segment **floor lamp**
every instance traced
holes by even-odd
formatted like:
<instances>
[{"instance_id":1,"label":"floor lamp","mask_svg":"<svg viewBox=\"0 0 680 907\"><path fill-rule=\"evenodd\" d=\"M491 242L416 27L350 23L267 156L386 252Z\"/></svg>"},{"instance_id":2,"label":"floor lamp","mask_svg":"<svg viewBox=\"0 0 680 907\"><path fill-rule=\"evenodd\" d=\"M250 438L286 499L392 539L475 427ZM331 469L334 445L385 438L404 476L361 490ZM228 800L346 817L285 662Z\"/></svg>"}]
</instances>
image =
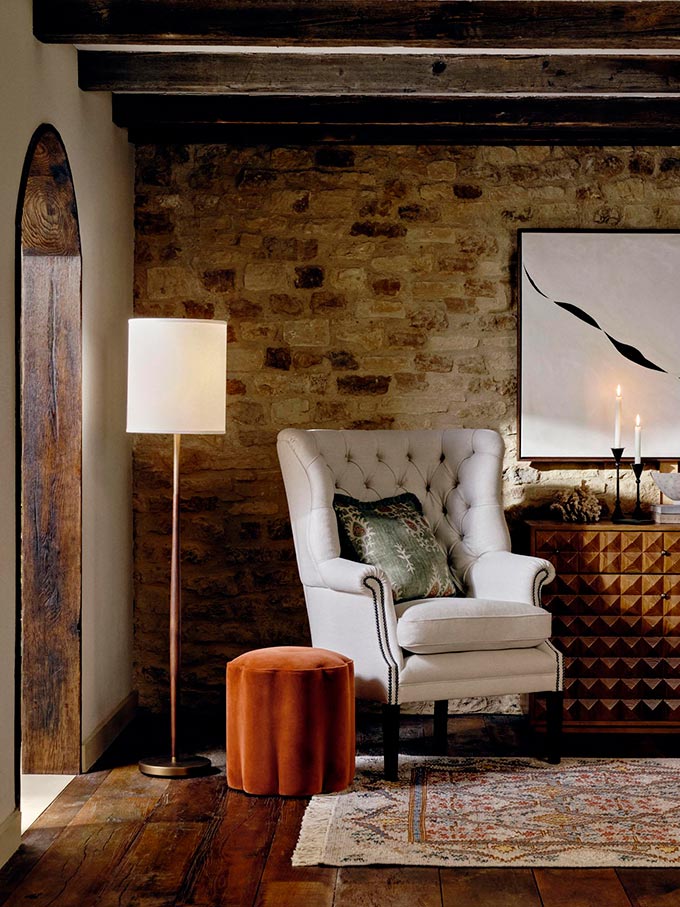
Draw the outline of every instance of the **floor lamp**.
<instances>
[{"instance_id":1,"label":"floor lamp","mask_svg":"<svg viewBox=\"0 0 680 907\"><path fill-rule=\"evenodd\" d=\"M139 765L141 771L149 775L167 777L191 777L210 770L210 760L203 757L180 754L177 748L177 711L179 687L181 616L180 532L179 517L180 484L179 479L180 441L182 434L224 433L226 428L226 322L190 319L136 318L129 322L127 431L133 433L160 433L173 435L173 491L169 639L170 657L170 699L171 745L169 754L142 760Z\"/></svg>"}]
</instances>

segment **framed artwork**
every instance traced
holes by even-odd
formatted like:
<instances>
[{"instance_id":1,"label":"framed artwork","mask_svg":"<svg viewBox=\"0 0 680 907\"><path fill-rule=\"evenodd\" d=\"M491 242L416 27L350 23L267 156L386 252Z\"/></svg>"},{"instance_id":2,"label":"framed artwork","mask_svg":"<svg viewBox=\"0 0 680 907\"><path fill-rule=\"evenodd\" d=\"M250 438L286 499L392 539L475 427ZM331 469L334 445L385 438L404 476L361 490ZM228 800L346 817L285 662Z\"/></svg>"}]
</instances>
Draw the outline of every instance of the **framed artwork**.
<instances>
[{"instance_id":1,"label":"framed artwork","mask_svg":"<svg viewBox=\"0 0 680 907\"><path fill-rule=\"evenodd\" d=\"M624 459L633 457L636 415L640 414L642 459L680 460L680 232L659 230L519 230L518 234L519 320L519 457L531 460L603 461L612 458L617 403L616 390L620 386L620 446L624 446Z\"/></svg>"}]
</instances>

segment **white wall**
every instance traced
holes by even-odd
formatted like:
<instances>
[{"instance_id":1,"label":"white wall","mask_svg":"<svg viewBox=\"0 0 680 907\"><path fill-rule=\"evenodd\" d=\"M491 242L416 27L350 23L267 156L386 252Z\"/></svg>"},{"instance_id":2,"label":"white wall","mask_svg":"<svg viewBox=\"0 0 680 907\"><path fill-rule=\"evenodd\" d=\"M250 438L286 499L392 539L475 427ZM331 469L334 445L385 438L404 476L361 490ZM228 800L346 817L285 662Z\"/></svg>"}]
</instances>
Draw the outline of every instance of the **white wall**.
<instances>
[{"instance_id":1,"label":"white wall","mask_svg":"<svg viewBox=\"0 0 680 907\"><path fill-rule=\"evenodd\" d=\"M117 707L131 690L132 625L131 508L129 443L125 431L126 320L132 306L133 203L133 157L125 133L112 125L109 94L80 92L77 86L76 52L73 47L43 46L32 38L31 0L0 0L0 278L0 829L16 826L10 818L15 806L14 771L15 496L14 267L14 224L20 177L27 148L35 128L45 121L55 126L64 141L73 175L81 229L83 301L83 736L87 738ZM7 855L8 840L0 841L0 864Z\"/></svg>"}]
</instances>

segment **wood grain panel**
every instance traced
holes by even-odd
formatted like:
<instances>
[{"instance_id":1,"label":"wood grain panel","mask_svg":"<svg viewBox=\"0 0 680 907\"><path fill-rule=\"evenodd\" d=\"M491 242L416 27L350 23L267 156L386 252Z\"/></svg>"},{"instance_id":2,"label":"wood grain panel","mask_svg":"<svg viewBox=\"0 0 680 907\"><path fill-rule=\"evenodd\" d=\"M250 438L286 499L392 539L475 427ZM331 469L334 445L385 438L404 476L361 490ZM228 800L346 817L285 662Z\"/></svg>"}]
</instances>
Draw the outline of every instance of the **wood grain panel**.
<instances>
[{"instance_id":1,"label":"wood grain panel","mask_svg":"<svg viewBox=\"0 0 680 907\"><path fill-rule=\"evenodd\" d=\"M78 773L80 769L81 507L81 414L80 257L29 255L22 258L21 373L21 453L22 647L22 758L24 772Z\"/></svg>"},{"instance_id":2,"label":"wood grain panel","mask_svg":"<svg viewBox=\"0 0 680 907\"><path fill-rule=\"evenodd\" d=\"M631 902L634 907L676 907L680 902L680 869L667 869L662 871L645 869L630 869L617 869L617 874Z\"/></svg>"},{"instance_id":3,"label":"wood grain panel","mask_svg":"<svg viewBox=\"0 0 680 907\"><path fill-rule=\"evenodd\" d=\"M153 811L149 816L149 821L154 822L183 821L199 821L208 822L223 815L228 788L223 773L198 778L184 779L181 784L169 784L157 802Z\"/></svg>"},{"instance_id":4,"label":"wood grain panel","mask_svg":"<svg viewBox=\"0 0 680 907\"><path fill-rule=\"evenodd\" d=\"M443 903L443 907L497 907L502 904L502 907L542 907L536 884L531 869L480 869L440 869Z\"/></svg>"},{"instance_id":5,"label":"wood grain panel","mask_svg":"<svg viewBox=\"0 0 680 907\"><path fill-rule=\"evenodd\" d=\"M436 53L285 53L162 53L83 50L78 53L79 87L84 90L102 90L120 92L177 92L313 95L407 95L425 97L467 93L496 94L554 94L573 93L610 95L635 93L664 94L680 91L680 61L673 57L649 54L632 56L531 54L506 56L498 54L459 54L446 50Z\"/></svg>"},{"instance_id":6,"label":"wood grain panel","mask_svg":"<svg viewBox=\"0 0 680 907\"><path fill-rule=\"evenodd\" d=\"M264 95L128 94L113 95L113 118L116 125L128 127L130 140L139 143L174 141L248 143L267 141L299 144L335 141L381 145L419 143L476 144L506 142L588 144L676 144L680 139L680 97L648 98L619 96L606 98L554 96L550 97L450 95L444 98L317 96Z\"/></svg>"},{"instance_id":7,"label":"wood grain panel","mask_svg":"<svg viewBox=\"0 0 680 907\"><path fill-rule=\"evenodd\" d=\"M139 822L147 820L165 797L171 785L170 778L155 778L151 781L140 773L136 763L119 768L108 775L83 807L71 820L74 825L102 824L112 822Z\"/></svg>"},{"instance_id":8,"label":"wood grain panel","mask_svg":"<svg viewBox=\"0 0 680 907\"><path fill-rule=\"evenodd\" d=\"M141 824L133 822L115 822L102 825L89 825L69 826L62 832L40 861L37 868L10 894L3 907L66 907L100 904L99 896L108 880L141 830Z\"/></svg>"},{"instance_id":9,"label":"wood grain panel","mask_svg":"<svg viewBox=\"0 0 680 907\"><path fill-rule=\"evenodd\" d=\"M142 143L158 141L253 143L264 141L302 143L334 141L377 144L437 143L476 144L521 141L527 143L674 144L680 141L680 99L676 96L645 98L633 96L596 97L546 96L537 97L453 95L443 98L320 96L260 95L118 94L113 96L113 116L115 124L129 128L131 141Z\"/></svg>"},{"instance_id":10,"label":"wood grain panel","mask_svg":"<svg viewBox=\"0 0 680 907\"><path fill-rule=\"evenodd\" d=\"M550 97L530 98L502 95L498 97L476 97L463 94L428 99L404 97L362 98L340 96L324 97L313 95L303 98L288 94L252 97L246 94L208 95L118 94L113 99L114 122L123 126L142 125L144 120L156 125L198 125L223 123L236 124L363 124L413 126L432 124L455 126L530 126L534 129L559 126L601 128L676 129L680 98L636 98Z\"/></svg>"},{"instance_id":11,"label":"wood grain panel","mask_svg":"<svg viewBox=\"0 0 680 907\"><path fill-rule=\"evenodd\" d=\"M178 903L207 907L236 907L253 903L258 889L280 813L281 801L273 797L250 797L237 791L229 791L219 811L205 828L203 836L189 870L179 891ZM181 790L177 800L178 804L185 799ZM223 775L219 780L226 785Z\"/></svg>"},{"instance_id":12,"label":"wood grain panel","mask_svg":"<svg viewBox=\"0 0 680 907\"><path fill-rule=\"evenodd\" d=\"M442 907L442 896L439 878L439 870L435 867L409 867L391 866L383 868L378 876L372 868L360 867L339 868L334 907L382 907L387 904L393 907ZM483 901L477 901L479 907L483 905Z\"/></svg>"},{"instance_id":13,"label":"wood grain panel","mask_svg":"<svg viewBox=\"0 0 680 907\"><path fill-rule=\"evenodd\" d=\"M312 0L100 0L34 0L34 34L42 41L73 43L172 43L310 45L355 45L359 35L363 44L488 47L636 47L677 48L680 43L680 10L674 0L647 0L643 3L608 0L421 0L337 0L321 4Z\"/></svg>"},{"instance_id":14,"label":"wood grain panel","mask_svg":"<svg viewBox=\"0 0 680 907\"><path fill-rule=\"evenodd\" d=\"M631 907L631 903L626 894L618 878L614 869L535 869L534 874L544 907Z\"/></svg>"},{"instance_id":15,"label":"wood grain panel","mask_svg":"<svg viewBox=\"0 0 680 907\"><path fill-rule=\"evenodd\" d=\"M70 171L64 148L56 133L48 129L42 133L33 151L25 187L21 217L21 246L24 255L80 255L80 242L74 189Z\"/></svg>"},{"instance_id":16,"label":"wood grain panel","mask_svg":"<svg viewBox=\"0 0 680 907\"><path fill-rule=\"evenodd\" d=\"M36 820L22 836L22 845L11 860L0 869L0 904L3 895L17 888L34 868L46 852L107 776L107 772L96 772L74 778L58 797Z\"/></svg>"},{"instance_id":17,"label":"wood grain panel","mask_svg":"<svg viewBox=\"0 0 680 907\"><path fill-rule=\"evenodd\" d=\"M300 825L308 801L301 799L286 799L281 801L281 813L254 905L258 907L307 907L331 907L334 903L334 896L337 872L334 868L317 866L305 867L292 867L291 856L297 842ZM343 901L335 899L335 907L343 907Z\"/></svg>"},{"instance_id":18,"label":"wood grain panel","mask_svg":"<svg viewBox=\"0 0 680 907\"><path fill-rule=\"evenodd\" d=\"M175 902L175 896L190 865L204 832L203 823L174 821L147 823L102 889L96 903L98 907L167 907Z\"/></svg>"},{"instance_id":19,"label":"wood grain panel","mask_svg":"<svg viewBox=\"0 0 680 907\"><path fill-rule=\"evenodd\" d=\"M30 829L62 829L72 822L109 776L109 771L97 771L75 777L67 786L59 796L34 822Z\"/></svg>"},{"instance_id":20,"label":"wood grain panel","mask_svg":"<svg viewBox=\"0 0 680 907\"><path fill-rule=\"evenodd\" d=\"M40 127L33 139L27 157L20 196L20 292L18 326L19 373L17 394L20 417L20 491L21 623L21 705L22 765L24 773L79 773L81 764L81 449L82 420L81 375L81 266L79 232L74 190L65 149L58 134L50 127Z\"/></svg>"}]
</instances>

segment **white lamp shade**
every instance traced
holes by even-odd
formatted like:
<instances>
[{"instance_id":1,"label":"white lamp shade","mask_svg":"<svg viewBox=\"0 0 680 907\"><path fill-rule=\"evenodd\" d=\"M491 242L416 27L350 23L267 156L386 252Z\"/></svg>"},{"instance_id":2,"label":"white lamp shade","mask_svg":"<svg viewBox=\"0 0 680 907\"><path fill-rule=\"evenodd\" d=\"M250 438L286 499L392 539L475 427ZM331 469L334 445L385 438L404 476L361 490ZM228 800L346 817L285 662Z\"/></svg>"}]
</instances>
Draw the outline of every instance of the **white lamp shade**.
<instances>
[{"instance_id":1,"label":"white lamp shade","mask_svg":"<svg viewBox=\"0 0 680 907\"><path fill-rule=\"evenodd\" d=\"M224 433L226 428L226 322L190 319L137 318L129 320L127 432L185 434Z\"/></svg>"}]
</instances>

